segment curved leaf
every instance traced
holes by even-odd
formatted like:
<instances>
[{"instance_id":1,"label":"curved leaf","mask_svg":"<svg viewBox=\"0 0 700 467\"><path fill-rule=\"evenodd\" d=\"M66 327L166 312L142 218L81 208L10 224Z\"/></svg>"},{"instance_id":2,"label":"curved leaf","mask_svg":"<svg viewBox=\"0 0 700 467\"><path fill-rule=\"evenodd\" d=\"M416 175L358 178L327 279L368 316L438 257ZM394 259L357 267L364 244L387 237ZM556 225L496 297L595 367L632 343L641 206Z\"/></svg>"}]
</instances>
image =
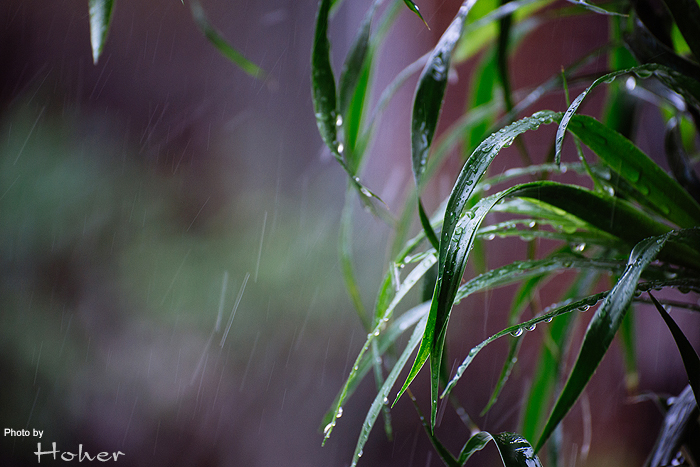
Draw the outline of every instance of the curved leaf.
<instances>
[{"instance_id":1,"label":"curved leaf","mask_svg":"<svg viewBox=\"0 0 700 467\"><path fill-rule=\"evenodd\" d=\"M529 442L521 436L515 433L505 432L495 435L482 431L471 436L463 448L458 459L459 465L464 465L474 452L482 449L487 445L489 441L494 441L501 457L504 467L541 467L542 465L540 461Z\"/></svg>"},{"instance_id":2,"label":"curved leaf","mask_svg":"<svg viewBox=\"0 0 700 467\"><path fill-rule=\"evenodd\" d=\"M544 428L536 447L536 452L540 449L576 401L590 379L605 354L617 331L633 298L640 276L647 265L653 261L674 232L669 232L660 236L647 238L637 244L630 255L627 268L615 286L607 296L592 318L586 331L577 360Z\"/></svg>"},{"instance_id":3,"label":"curved leaf","mask_svg":"<svg viewBox=\"0 0 700 467\"><path fill-rule=\"evenodd\" d=\"M464 0L456 16L441 37L438 43L431 53L427 63L420 76L414 99L411 132L413 171L416 183L420 187L423 173L443 102L452 52L463 31L467 14L477 0Z\"/></svg>"},{"instance_id":4,"label":"curved leaf","mask_svg":"<svg viewBox=\"0 0 700 467\"><path fill-rule=\"evenodd\" d=\"M428 29L430 29L430 28L420 12L419 9L415 3L411 0L404 0L404 2L408 8L418 16Z\"/></svg>"},{"instance_id":5,"label":"curved leaf","mask_svg":"<svg viewBox=\"0 0 700 467\"><path fill-rule=\"evenodd\" d=\"M681 355L688 378L690 387L691 387L697 404L700 408L700 358L682 331L675 322L651 293L647 292L649 296L672 334Z\"/></svg>"},{"instance_id":6,"label":"curved leaf","mask_svg":"<svg viewBox=\"0 0 700 467\"><path fill-rule=\"evenodd\" d=\"M90 33L93 62L96 65L101 55L107 38L110 23L114 6L114 0L89 0Z\"/></svg>"},{"instance_id":7,"label":"curved leaf","mask_svg":"<svg viewBox=\"0 0 700 467\"><path fill-rule=\"evenodd\" d=\"M196 24L208 40L218 49L221 54L232 62L253 78L262 79L266 78L266 73L258 66L246 58L237 50L228 43L223 37L211 24L198 0L190 0L190 4L192 16Z\"/></svg>"},{"instance_id":8,"label":"curved leaf","mask_svg":"<svg viewBox=\"0 0 700 467\"><path fill-rule=\"evenodd\" d=\"M418 344L424 331L425 324L428 316L424 316L416 326L412 335L406 347L398 359L394 367L387 377L382 387L375 398L365 418L352 459L351 467L356 466L363 452L363 448L368 438L370 432L383 406L388 403L388 396L390 391L412 352L414 351ZM330 431L335 424L335 420L329 425L323 431Z\"/></svg>"},{"instance_id":9,"label":"curved leaf","mask_svg":"<svg viewBox=\"0 0 700 467\"><path fill-rule=\"evenodd\" d=\"M474 234L484 217L498 201L517 188L515 187L485 199L476 205L469 216L463 216L463 212L479 181L493 159L503 147L510 145L516 136L528 130L534 130L542 124L552 123L559 114L553 112L543 111L512 124L493 134L479 145L464 166L453 189L446 208L442 229L438 262L439 270L426 331L415 361L401 390L397 396L397 400L416 376L431 354L431 379L432 397L431 426L434 426L437 403L438 372L447 323L465 266L469 250L473 242Z\"/></svg>"},{"instance_id":10,"label":"curved leaf","mask_svg":"<svg viewBox=\"0 0 700 467\"><path fill-rule=\"evenodd\" d=\"M591 117L583 115L574 115L569 122L568 129L593 151L614 171L631 184L641 194L640 198L647 202L657 213L673 222L681 228L687 228L700 224L700 205L672 178L635 145L622 135Z\"/></svg>"},{"instance_id":11,"label":"curved leaf","mask_svg":"<svg viewBox=\"0 0 700 467\"><path fill-rule=\"evenodd\" d=\"M696 99L700 96L700 83L681 75L677 72L665 66L654 63L648 64L617 71L605 75L598 78L585 90L575 98L562 117L557 131L555 143L555 163L559 164L561 159L561 150L565 133L570 120L577 110L586 96L595 88L602 83L608 83L620 76L633 73L638 77L642 79L646 79L652 76L656 76L676 84L679 92L682 92L684 97Z\"/></svg>"},{"instance_id":12,"label":"curved leaf","mask_svg":"<svg viewBox=\"0 0 700 467\"><path fill-rule=\"evenodd\" d=\"M665 418L663 424L647 465L650 467L662 467L671 465L674 457L678 451L686 436L689 426L695 423L698 415L698 406L696 402L690 385L688 385L675 400L675 402L670 406Z\"/></svg>"}]
</instances>

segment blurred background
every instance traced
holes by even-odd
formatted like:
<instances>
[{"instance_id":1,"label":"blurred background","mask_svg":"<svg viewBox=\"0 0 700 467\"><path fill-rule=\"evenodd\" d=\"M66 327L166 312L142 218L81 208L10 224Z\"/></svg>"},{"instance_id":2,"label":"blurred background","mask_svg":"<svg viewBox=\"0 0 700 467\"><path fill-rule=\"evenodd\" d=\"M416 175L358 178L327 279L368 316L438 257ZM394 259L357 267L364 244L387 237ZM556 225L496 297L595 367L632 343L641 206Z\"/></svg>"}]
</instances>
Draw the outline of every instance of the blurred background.
<instances>
[{"instance_id":1,"label":"blurred background","mask_svg":"<svg viewBox=\"0 0 700 467\"><path fill-rule=\"evenodd\" d=\"M321 419L337 394L366 336L341 282L337 251L338 225L345 194L346 176L324 148L316 128L310 94L310 54L317 1L311 0L206 1L203 5L213 23L236 48L268 73L266 79L254 80L221 56L196 28L188 7L175 0L119 0L100 63L93 65L89 40L87 0L4 0L0 5L0 376L0 428L42 430L43 438L2 436L1 465L35 465L37 442L47 451L55 441L59 451L123 452L118 465L348 466L362 421L374 394L374 381L365 381L351 401L328 444L322 449ZM602 376L595 379L588 394L603 403L592 419L617 431L617 442L598 434L591 442L611 465L640 465L661 419L653 406L626 402L621 357L616 350L602 365ZM382 121L365 176L366 183L397 213L412 181L409 162L409 111L416 76L396 96ZM381 56L376 85L380 90L403 68L432 47L461 2L433 0L419 3L431 31L407 10L402 12ZM607 38L606 20L594 17L589 22L554 21L533 40L548 41L565 31L578 40L562 43L556 54L543 56L529 43L515 61L514 87L534 86ZM365 449L364 465L439 465L409 401L402 399L394 412L395 439L389 443L377 427ZM389 229L358 208L353 251L365 304L371 307L388 255ZM453 320L454 358L460 361L471 346L502 327L509 294L486 294L461 305ZM504 342L476 361L459 394L468 410L478 414L496 380L508 345ZM656 363L649 386L679 392L684 383L680 360L669 339L639 355ZM340 7L331 25L334 62L339 65L370 2L354 0ZM487 430L515 430L524 371L482 423ZM455 116L468 84L468 64L455 79L444 114ZM460 160L452 159L436 184L433 205L448 194ZM457 450L469 435L453 413L445 416L443 432L453 432L449 447ZM576 407L570 419L572 439L585 439L587 414ZM415 393L427 402L427 380L418 378ZM568 455L576 462L583 451L575 444ZM542 104L561 111L561 97ZM492 452L485 452L481 462L497 462ZM498 160L505 167L517 160L517 155Z\"/></svg>"}]
</instances>

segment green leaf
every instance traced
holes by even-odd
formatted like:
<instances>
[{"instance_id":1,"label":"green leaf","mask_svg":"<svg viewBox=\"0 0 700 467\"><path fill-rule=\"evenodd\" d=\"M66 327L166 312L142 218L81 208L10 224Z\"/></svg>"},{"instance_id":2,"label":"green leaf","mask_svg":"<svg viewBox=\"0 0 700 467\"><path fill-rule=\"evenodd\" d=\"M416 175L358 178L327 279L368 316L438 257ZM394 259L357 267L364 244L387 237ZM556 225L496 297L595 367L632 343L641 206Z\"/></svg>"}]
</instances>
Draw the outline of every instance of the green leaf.
<instances>
[{"instance_id":1,"label":"green leaf","mask_svg":"<svg viewBox=\"0 0 700 467\"><path fill-rule=\"evenodd\" d=\"M671 177L635 145L622 135L591 117L582 115L574 115L569 122L568 129L597 154L600 159L634 187L640 195L639 199L644 201L654 208L657 213L673 222L681 228L687 228L700 224L700 205Z\"/></svg>"},{"instance_id":2,"label":"green leaf","mask_svg":"<svg viewBox=\"0 0 700 467\"><path fill-rule=\"evenodd\" d=\"M518 196L530 198L541 201L556 207L576 216L595 227L616 236L631 246L647 237L661 235L670 231L669 227L654 220L629 203L621 199L607 197L580 187L550 182L542 182L538 187L524 187L519 191ZM672 243L661 253L661 258L680 265L684 265L695 269L700 268L700 256L697 251L680 244Z\"/></svg>"},{"instance_id":3,"label":"green leaf","mask_svg":"<svg viewBox=\"0 0 700 467\"><path fill-rule=\"evenodd\" d=\"M434 252L428 252L423 259L407 276L396 292L394 297L383 312L381 317L377 316L374 327L367 336L367 339L355 361L352 369L338 399L335 404L334 417L338 417L338 414L342 413L342 405L349 394L351 386L356 379L365 354L374 340L381 335L393 313L394 309L408 292L432 266L437 261ZM332 432L334 425L329 423L324 430L324 441L329 438ZM427 303L424 307L427 309Z\"/></svg>"},{"instance_id":4,"label":"green leaf","mask_svg":"<svg viewBox=\"0 0 700 467\"><path fill-rule=\"evenodd\" d=\"M515 123L493 134L478 146L463 168L453 189L446 208L442 229L438 262L439 268L437 281L425 334L412 368L396 400L397 400L416 376L431 353L435 352L431 361L432 400L431 425L433 427L437 403L437 390L438 372L446 326L466 263L467 258L476 230L486 214L508 191L497 194L483 200L474 208L469 216L464 216L463 212L479 181L493 159L503 147L510 145L515 137L525 131L536 129L542 124L551 123L558 114L551 112L542 111Z\"/></svg>"},{"instance_id":5,"label":"green leaf","mask_svg":"<svg viewBox=\"0 0 700 467\"><path fill-rule=\"evenodd\" d=\"M388 395L395 382L408 359L417 346L424 331L425 324L427 320L427 316L422 318L416 326L410 339L395 365L387 377L382 387L375 398L365 418L353 456L351 466L356 466L363 452L363 448L368 438L370 432L383 406L388 403ZM335 420L323 430L329 432L335 424Z\"/></svg>"},{"instance_id":6,"label":"green leaf","mask_svg":"<svg viewBox=\"0 0 700 467\"><path fill-rule=\"evenodd\" d=\"M695 397L696 403L700 408L700 358L682 331L675 322L651 293L647 292L649 296L672 334L681 355L686 372L688 376L689 383Z\"/></svg>"},{"instance_id":7,"label":"green leaf","mask_svg":"<svg viewBox=\"0 0 700 467\"><path fill-rule=\"evenodd\" d=\"M409 0L404 0L404 2L408 8L418 16L428 29L430 29L426 21L425 21L418 8L413 1Z\"/></svg>"},{"instance_id":8,"label":"green leaf","mask_svg":"<svg viewBox=\"0 0 700 467\"><path fill-rule=\"evenodd\" d=\"M115 0L89 0L90 34L93 59L93 63L96 64L101 56L107 37L114 6Z\"/></svg>"},{"instance_id":9,"label":"green leaf","mask_svg":"<svg viewBox=\"0 0 700 467\"><path fill-rule=\"evenodd\" d=\"M360 194L360 198L364 205L373 210L375 214L382 214L376 209L375 200L382 202L375 194L361 184L359 179L343 158L343 146L338 140L338 127L342 125L342 118L338 119L337 103L335 79L330 59L330 42L328 38L328 21L332 0L322 0L319 6L312 50L311 65L311 74L312 96L317 125L320 134L324 142L338 162L348 174L350 182Z\"/></svg>"},{"instance_id":10,"label":"green leaf","mask_svg":"<svg viewBox=\"0 0 700 467\"><path fill-rule=\"evenodd\" d=\"M635 246L629 258L628 265L620 279L593 316L586 331L578 357L566 383L552 411L536 446L536 452L540 449L576 401L595 371L611 343L633 298L640 276L649 263L654 260L671 235L676 232L670 232L663 235L644 239Z\"/></svg>"},{"instance_id":11,"label":"green leaf","mask_svg":"<svg viewBox=\"0 0 700 467\"><path fill-rule=\"evenodd\" d=\"M667 158L670 168L676 179L680 184L694 200L700 203L700 182L684 149L681 137L680 126L677 119L673 117L667 123L665 139L664 145Z\"/></svg>"},{"instance_id":12,"label":"green leaf","mask_svg":"<svg viewBox=\"0 0 700 467\"><path fill-rule=\"evenodd\" d=\"M504 467L541 467L542 465L531 445L526 439L515 433L504 432L496 435L492 435L484 430L471 436L463 448L458 459L459 465L464 465L473 453L482 449L487 445L489 441L494 441L501 457Z\"/></svg>"},{"instance_id":13,"label":"green leaf","mask_svg":"<svg viewBox=\"0 0 700 467\"><path fill-rule=\"evenodd\" d=\"M223 37L211 24L198 0L190 0L190 4L192 16L196 24L208 40L218 49L221 54L232 62L253 78L262 79L266 78L266 73L258 66L246 58L238 51L229 44Z\"/></svg>"},{"instance_id":14,"label":"green leaf","mask_svg":"<svg viewBox=\"0 0 700 467\"><path fill-rule=\"evenodd\" d=\"M653 63L609 73L596 79L589 87L576 97L564 114L559 125L556 136L555 145L555 163L559 164L561 159L561 150L565 133L571 119L579 107L586 96L601 83L609 83L620 76L633 73L638 77L642 79L646 79L652 76L658 77L673 85L673 88L679 92L688 99L696 101L700 95L700 83L677 72L665 66Z\"/></svg>"},{"instance_id":15,"label":"green leaf","mask_svg":"<svg viewBox=\"0 0 700 467\"><path fill-rule=\"evenodd\" d=\"M663 0L669 10L688 46L697 60L700 60L700 35L697 34L700 29L700 7L695 0Z\"/></svg>"},{"instance_id":16,"label":"green leaf","mask_svg":"<svg viewBox=\"0 0 700 467\"><path fill-rule=\"evenodd\" d=\"M463 31L467 15L476 0L466 0L461 6L456 16L441 37L438 43L431 53L427 63L420 76L414 99L411 130L413 172L417 186L421 186L422 175L425 169L429 151L436 128L444 97L452 52Z\"/></svg>"},{"instance_id":17,"label":"green leaf","mask_svg":"<svg viewBox=\"0 0 700 467\"><path fill-rule=\"evenodd\" d=\"M574 301L569 300L561 304L553 305L543 314L522 323L510 326L491 336L470 350L467 356L459 367L440 397L445 398L452 390L476 356L484 347L497 339L507 335L515 337L519 337L526 331L533 331L539 323L549 322L554 318L578 309L587 309L592 306L605 297L607 293L603 292L586 297L586 298Z\"/></svg>"}]
</instances>

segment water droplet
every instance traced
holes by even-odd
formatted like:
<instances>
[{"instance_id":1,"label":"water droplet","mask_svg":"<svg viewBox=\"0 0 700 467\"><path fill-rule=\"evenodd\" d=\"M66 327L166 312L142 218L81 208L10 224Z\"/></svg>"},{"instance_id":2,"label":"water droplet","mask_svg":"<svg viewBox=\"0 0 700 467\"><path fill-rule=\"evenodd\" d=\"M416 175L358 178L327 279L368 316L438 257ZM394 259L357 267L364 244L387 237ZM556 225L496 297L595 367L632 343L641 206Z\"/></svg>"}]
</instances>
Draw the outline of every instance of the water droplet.
<instances>
[{"instance_id":1,"label":"water droplet","mask_svg":"<svg viewBox=\"0 0 700 467\"><path fill-rule=\"evenodd\" d=\"M495 239L495 234L491 233L493 234L490 234L486 235L485 239L489 241Z\"/></svg>"},{"instance_id":2,"label":"water droplet","mask_svg":"<svg viewBox=\"0 0 700 467\"><path fill-rule=\"evenodd\" d=\"M324 431L324 435L327 435L335 425L335 421L333 421L325 426Z\"/></svg>"},{"instance_id":3,"label":"water droplet","mask_svg":"<svg viewBox=\"0 0 700 467\"><path fill-rule=\"evenodd\" d=\"M563 165L561 165L559 171L560 169L560 173L566 173L568 169L567 166Z\"/></svg>"},{"instance_id":4,"label":"water droplet","mask_svg":"<svg viewBox=\"0 0 700 467\"><path fill-rule=\"evenodd\" d=\"M537 222L536 221L533 221L529 222L528 226L530 229L534 229L537 225Z\"/></svg>"},{"instance_id":5,"label":"water droplet","mask_svg":"<svg viewBox=\"0 0 700 467\"><path fill-rule=\"evenodd\" d=\"M632 91L635 89L636 85L636 81L634 77L630 76L631 77L628 77L625 83L625 87L627 90L628 91Z\"/></svg>"},{"instance_id":6,"label":"water droplet","mask_svg":"<svg viewBox=\"0 0 700 467\"><path fill-rule=\"evenodd\" d=\"M339 153L343 153L344 149L344 145L341 143L339 143L337 147L337 149Z\"/></svg>"},{"instance_id":7,"label":"water droplet","mask_svg":"<svg viewBox=\"0 0 700 467\"><path fill-rule=\"evenodd\" d=\"M534 331L536 328L536 323L532 324L526 328L528 332L529 331Z\"/></svg>"},{"instance_id":8,"label":"water droplet","mask_svg":"<svg viewBox=\"0 0 700 467\"><path fill-rule=\"evenodd\" d=\"M335 123L337 127L338 127L342 126L343 122L343 119L341 115L338 115Z\"/></svg>"},{"instance_id":9,"label":"water droplet","mask_svg":"<svg viewBox=\"0 0 700 467\"><path fill-rule=\"evenodd\" d=\"M389 403L389 401L387 397L384 397L383 399L383 403L384 405L388 405Z\"/></svg>"},{"instance_id":10,"label":"water droplet","mask_svg":"<svg viewBox=\"0 0 700 467\"><path fill-rule=\"evenodd\" d=\"M674 279L677 277L677 273L669 271L665 271L667 272L664 272L664 276L668 279Z\"/></svg>"},{"instance_id":11,"label":"water droplet","mask_svg":"<svg viewBox=\"0 0 700 467\"><path fill-rule=\"evenodd\" d=\"M679 286L678 289L680 293L686 294L690 292L691 291L690 287L683 286Z\"/></svg>"},{"instance_id":12,"label":"water droplet","mask_svg":"<svg viewBox=\"0 0 700 467\"><path fill-rule=\"evenodd\" d=\"M488 183L484 183L482 187L484 191L487 191L491 189L491 185Z\"/></svg>"},{"instance_id":13,"label":"water droplet","mask_svg":"<svg viewBox=\"0 0 700 467\"><path fill-rule=\"evenodd\" d=\"M590 307L589 305L585 305L585 304L583 305L578 307L578 310L581 312L587 312Z\"/></svg>"},{"instance_id":14,"label":"water droplet","mask_svg":"<svg viewBox=\"0 0 700 467\"><path fill-rule=\"evenodd\" d=\"M343 413L343 408L341 407L339 407L336 414L336 418L338 418L342 417Z\"/></svg>"},{"instance_id":15,"label":"water droplet","mask_svg":"<svg viewBox=\"0 0 700 467\"><path fill-rule=\"evenodd\" d=\"M518 328L510 333L513 337L518 337L522 335L523 334L523 330L522 328Z\"/></svg>"},{"instance_id":16,"label":"water droplet","mask_svg":"<svg viewBox=\"0 0 700 467\"><path fill-rule=\"evenodd\" d=\"M553 318L554 317L549 317L545 319L545 323L551 323L551 322Z\"/></svg>"},{"instance_id":17,"label":"water droplet","mask_svg":"<svg viewBox=\"0 0 700 467\"><path fill-rule=\"evenodd\" d=\"M583 252L586 247L586 243L582 243L575 245L573 249L574 251L579 253Z\"/></svg>"},{"instance_id":18,"label":"water droplet","mask_svg":"<svg viewBox=\"0 0 700 467\"><path fill-rule=\"evenodd\" d=\"M363 186L360 190L363 196L368 197L366 198L371 198L372 196L371 192L368 189L364 187Z\"/></svg>"},{"instance_id":19,"label":"water droplet","mask_svg":"<svg viewBox=\"0 0 700 467\"><path fill-rule=\"evenodd\" d=\"M605 185L604 188L605 192L611 197L614 197L615 195L615 191L613 187L609 185Z\"/></svg>"},{"instance_id":20,"label":"water droplet","mask_svg":"<svg viewBox=\"0 0 700 467\"><path fill-rule=\"evenodd\" d=\"M360 450L360 453L359 451L357 455L358 459L360 456L361 458L363 454L363 450Z\"/></svg>"}]
</instances>

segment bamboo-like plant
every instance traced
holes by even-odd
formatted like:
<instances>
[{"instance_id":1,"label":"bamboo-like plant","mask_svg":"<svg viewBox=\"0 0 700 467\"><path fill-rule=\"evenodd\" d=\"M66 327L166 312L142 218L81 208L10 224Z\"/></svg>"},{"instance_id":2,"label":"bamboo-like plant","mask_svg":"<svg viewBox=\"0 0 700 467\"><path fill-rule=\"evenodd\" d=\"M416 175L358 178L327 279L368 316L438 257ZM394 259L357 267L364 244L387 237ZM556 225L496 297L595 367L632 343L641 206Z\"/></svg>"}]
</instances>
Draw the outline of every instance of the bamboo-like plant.
<instances>
[{"instance_id":1,"label":"bamboo-like plant","mask_svg":"<svg viewBox=\"0 0 700 467\"><path fill-rule=\"evenodd\" d=\"M324 443L331 435L349 397L366 374L372 372L380 389L367 413L351 463L356 465L376 419L407 391L419 371L429 362L431 395L429 416L421 419L437 452L447 466L464 465L472 454L494 440L506 467L541 465L537 454L549 439L549 452L558 452L557 439L551 437L586 386L618 332L631 354L635 345L628 319L638 302L652 303L663 317L679 347L691 387L669 405L664 425L647 463L653 467L668 465L683 445L687 461L696 466L698 440L689 434L700 396L700 359L651 291L674 287L682 292L700 292L700 183L693 169L694 143L700 123L700 8L695 1L665 0L660 11L649 0L615 1L596 6L583 1L519 0L507 2L466 0L431 52L399 74L371 109L371 79L379 47L389 45L385 36L403 3L420 15L412 1L394 2L384 8L381 0L374 1L358 30L337 82L331 65L328 32L333 0L320 0L312 54L312 88L314 108L321 137L348 176L348 196L341 227L341 262L347 288L369 334L323 424ZM434 430L439 399L447 398L483 347L502 336L511 336L510 349L487 409L491 408L514 366L523 335L540 324L549 327L550 345L541 349L528 398L522 407L520 432L492 434L472 426L472 433L457 456L444 447ZM608 17L611 32L607 46L594 52L607 54L610 71L593 79L578 73L587 56L518 99L509 84L508 53L514 42L548 20L557 8L571 14L602 14ZM397 88L422 67L414 97L410 132L415 189L397 222L359 178L378 116ZM453 305L478 292L520 282L507 327L469 351L452 375L446 367L446 333ZM372 313L366 313L354 278L350 244L352 207L355 196L396 230L393 260L387 266ZM538 255L533 247L526 258L512 258L510 264L485 271L462 282L467 262L484 240L516 236L535 243L540 237L560 244L551 254ZM630 111L642 99L657 106L667 124L657 130L665 139L666 154L673 174L669 175L631 141ZM450 68L478 55L479 61L467 111L434 143ZM517 137L551 123L558 126L550 155L489 178L488 167L503 148L515 142L528 160L527 147ZM468 155L447 200L434 213L427 213L420 199L424 189L449 151L459 144ZM526 321L523 310L549 277L566 270L576 272L572 285L553 303ZM572 311L596 307L571 372L563 374L563 356L559 351L573 332ZM543 111L518 119L538 98L552 91L567 92L567 82L588 80L589 85L562 111ZM579 114L580 105L595 87L608 84L606 111L598 118ZM404 305L407 293L423 279L433 292L424 303ZM586 176L586 186L554 181L568 169ZM411 329L410 339L395 359L380 358L397 347L397 338ZM422 230L411 240L404 237L415 212L420 220ZM392 389L417 348L408 376L394 396ZM514 216L511 221L488 224L491 211ZM610 290L595 293L595 286L609 275L615 279ZM700 311L695 300L673 301L674 306ZM535 181L514 184L513 179L532 176ZM574 144L562 145L568 132Z\"/></svg>"}]
</instances>

